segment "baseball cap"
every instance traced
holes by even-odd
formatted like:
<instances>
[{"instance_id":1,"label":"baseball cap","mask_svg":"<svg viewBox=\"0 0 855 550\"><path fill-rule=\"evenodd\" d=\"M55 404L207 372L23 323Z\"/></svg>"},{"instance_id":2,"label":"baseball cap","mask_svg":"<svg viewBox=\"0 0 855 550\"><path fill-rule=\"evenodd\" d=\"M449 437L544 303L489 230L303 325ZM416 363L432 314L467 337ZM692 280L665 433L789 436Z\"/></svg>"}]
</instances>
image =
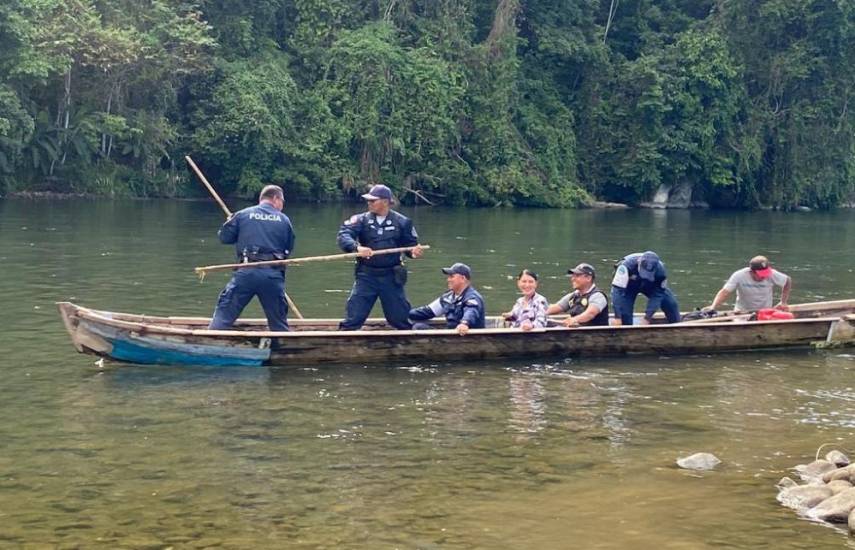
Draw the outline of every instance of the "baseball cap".
<instances>
[{"instance_id":1,"label":"baseball cap","mask_svg":"<svg viewBox=\"0 0 855 550\"><path fill-rule=\"evenodd\" d=\"M772 269L767 258L763 256L756 256L750 260L749 267L753 273L764 280L772 275Z\"/></svg>"},{"instance_id":2,"label":"baseball cap","mask_svg":"<svg viewBox=\"0 0 855 550\"><path fill-rule=\"evenodd\" d=\"M575 267L567 271L568 274L580 274L589 275L594 278L596 273L594 267L587 263L580 263Z\"/></svg>"},{"instance_id":3,"label":"baseball cap","mask_svg":"<svg viewBox=\"0 0 855 550\"><path fill-rule=\"evenodd\" d=\"M368 193L361 195L363 199L370 200L374 200L383 199L392 200L392 192L389 187L379 184L371 187Z\"/></svg>"},{"instance_id":4,"label":"baseball cap","mask_svg":"<svg viewBox=\"0 0 855 550\"><path fill-rule=\"evenodd\" d=\"M442 272L447 275L458 274L465 276L467 279L471 279L471 270L467 264L461 263L455 263L447 268L442 268Z\"/></svg>"},{"instance_id":5,"label":"baseball cap","mask_svg":"<svg viewBox=\"0 0 855 550\"><path fill-rule=\"evenodd\" d=\"M654 281L656 271L660 263L660 259L656 253L651 251L646 251L640 256L638 268L640 277L649 281Z\"/></svg>"}]
</instances>

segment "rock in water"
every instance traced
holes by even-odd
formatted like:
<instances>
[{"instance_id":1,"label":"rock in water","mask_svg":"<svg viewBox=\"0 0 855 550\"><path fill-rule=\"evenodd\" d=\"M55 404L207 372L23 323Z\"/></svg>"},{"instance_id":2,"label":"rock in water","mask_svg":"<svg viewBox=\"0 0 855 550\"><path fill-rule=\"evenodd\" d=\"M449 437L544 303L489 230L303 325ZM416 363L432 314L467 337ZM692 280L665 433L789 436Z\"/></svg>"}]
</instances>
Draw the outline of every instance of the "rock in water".
<instances>
[{"instance_id":1,"label":"rock in water","mask_svg":"<svg viewBox=\"0 0 855 550\"><path fill-rule=\"evenodd\" d=\"M821 485L804 485L784 489L777 495L777 500L784 505L798 511L804 511L818 505L833 496L833 491L829 487Z\"/></svg>"},{"instance_id":2,"label":"rock in water","mask_svg":"<svg viewBox=\"0 0 855 550\"><path fill-rule=\"evenodd\" d=\"M808 464L802 464L798 465L794 468L805 481L818 480L826 473L836 469L835 463L825 460L817 460Z\"/></svg>"},{"instance_id":3,"label":"rock in water","mask_svg":"<svg viewBox=\"0 0 855 550\"><path fill-rule=\"evenodd\" d=\"M851 466L847 466L835 469L827 472L822 475L822 481L826 483L836 480L840 479L849 480L852 474L851 470Z\"/></svg>"},{"instance_id":4,"label":"rock in water","mask_svg":"<svg viewBox=\"0 0 855 550\"><path fill-rule=\"evenodd\" d=\"M855 507L855 487L843 491L823 501L819 504L807 511L808 517L820 520L840 523L847 522L851 512Z\"/></svg>"},{"instance_id":5,"label":"rock in water","mask_svg":"<svg viewBox=\"0 0 855 550\"><path fill-rule=\"evenodd\" d=\"M825 459L839 467L850 465L850 461L846 455L840 451L836 450L832 450L826 455Z\"/></svg>"},{"instance_id":6,"label":"rock in water","mask_svg":"<svg viewBox=\"0 0 855 550\"><path fill-rule=\"evenodd\" d=\"M713 470L721 461L716 456L710 453L696 453L687 457L677 459L676 463L680 468L698 470Z\"/></svg>"},{"instance_id":7,"label":"rock in water","mask_svg":"<svg viewBox=\"0 0 855 550\"><path fill-rule=\"evenodd\" d=\"M835 480L828 483L827 486L831 489L834 494L837 494L852 487L852 485L849 481L845 480Z\"/></svg>"},{"instance_id":8,"label":"rock in water","mask_svg":"<svg viewBox=\"0 0 855 550\"><path fill-rule=\"evenodd\" d=\"M797 482L790 478L785 476L775 485L782 490L798 486Z\"/></svg>"},{"instance_id":9,"label":"rock in water","mask_svg":"<svg viewBox=\"0 0 855 550\"><path fill-rule=\"evenodd\" d=\"M850 534L855 534L855 511L851 512L848 519L848 526Z\"/></svg>"}]
</instances>

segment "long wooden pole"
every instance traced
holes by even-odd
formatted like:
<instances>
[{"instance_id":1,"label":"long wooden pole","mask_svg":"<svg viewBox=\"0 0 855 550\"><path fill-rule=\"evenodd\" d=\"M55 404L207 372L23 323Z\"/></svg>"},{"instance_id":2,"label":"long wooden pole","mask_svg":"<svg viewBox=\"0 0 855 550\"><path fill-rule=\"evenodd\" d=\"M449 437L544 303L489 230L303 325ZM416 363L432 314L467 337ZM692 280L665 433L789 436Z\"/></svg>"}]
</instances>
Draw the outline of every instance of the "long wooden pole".
<instances>
[{"instance_id":1,"label":"long wooden pole","mask_svg":"<svg viewBox=\"0 0 855 550\"><path fill-rule=\"evenodd\" d=\"M209 182L190 156L185 156L185 159L190 166L208 190L213 198L219 205L225 213L227 218L231 217L232 213Z\"/></svg>"},{"instance_id":2,"label":"long wooden pole","mask_svg":"<svg viewBox=\"0 0 855 550\"><path fill-rule=\"evenodd\" d=\"M220 206L227 218L231 217L232 213L218 194L188 154L185 159L205 186L211 195ZM294 302L286 292L285 297L290 309L293 310L297 317L300 319L304 318Z\"/></svg>"},{"instance_id":3,"label":"long wooden pole","mask_svg":"<svg viewBox=\"0 0 855 550\"><path fill-rule=\"evenodd\" d=\"M248 263L236 263L196 267L195 272L200 275L213 271L229 270L239 268L297 265L313 262L332 261L347 259L353 259L359 257L359 252L349 253L289 259L283 260L276 260ZM374 250L371 256L407 252L417 248L417 246L411 246L386 249ZM431 245L417 245L424 249L429 249Z\"/></svg>"}]
</instances>

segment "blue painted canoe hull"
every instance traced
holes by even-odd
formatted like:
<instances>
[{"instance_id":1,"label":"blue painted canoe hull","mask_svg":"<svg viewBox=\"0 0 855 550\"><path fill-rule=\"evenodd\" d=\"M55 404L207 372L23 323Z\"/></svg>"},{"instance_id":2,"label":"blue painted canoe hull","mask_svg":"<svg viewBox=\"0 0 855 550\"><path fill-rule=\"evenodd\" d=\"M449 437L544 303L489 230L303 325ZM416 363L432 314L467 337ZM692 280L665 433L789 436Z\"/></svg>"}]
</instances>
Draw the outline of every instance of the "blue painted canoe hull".
<instances>
[{"instance_id":1,"label":"blue painted canoe hull","mask_svg":"<svg viewBox=\"0 0 855 550\"><path fill-rule=\"evenodd\" d=\"M271 353L268 338L259 338L256 347L245 342L238 345L232 342L212 343L193 342L181 339L158 336L143 336L132 331L97 323L89 320L80 320L75 330L85 332L87 340L99 342L101 348L92 350L118 361L141 364L216 366L263 366L269 361Z\"/></svg>"}]
</instances>

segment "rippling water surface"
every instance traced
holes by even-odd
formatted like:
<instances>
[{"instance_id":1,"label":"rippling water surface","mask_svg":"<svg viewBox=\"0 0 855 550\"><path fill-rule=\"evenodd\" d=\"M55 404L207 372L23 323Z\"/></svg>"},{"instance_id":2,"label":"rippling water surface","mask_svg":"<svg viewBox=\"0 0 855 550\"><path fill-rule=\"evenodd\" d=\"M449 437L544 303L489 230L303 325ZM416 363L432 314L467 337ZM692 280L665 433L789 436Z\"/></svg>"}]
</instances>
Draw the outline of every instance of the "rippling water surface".
<instances>
[{"instance_id":1,"label":"rippling water surface","mask_svg":"<svg viewBox=\"0 0 855 550\"><path fill-rule=\"evenodd\" d=\"M775 502L775 482L826 442L855 451L855 350L590 361L532 357L530 361L290 369L97 366L93 357L75 354L52 303L63 299L110 310L181 315L207 315L227 275L212 276L200 285L191 267L230 260L229 250L216 242L219 211L207 202L0 201L0 289L5 297L0 415L0 547L119 548L667 548L855 548L843 532L801 520ZM408 295L415 304L430 301L445 285L438 268L460 259L472 265L491 314L507 309L515 297L513 275L524 266L540 271L543 293L555 301L567 288L566 267L588 260L605 274L622 254L653 247L667 261L673 287L684 309L707 304L726 277L755 253L766 253L795 280L792 302L855 297L851 252L855 246L855 214L818 214L421 209L411 212L430 251L412 266ZM307 316L338 317L352 280L347 264L318 264L289 270L289 292ZM333 254L336 227L356 206L289 206L298 234L298 255ZM674 459L698 451L712 451L725 462L717 471L699 474L673 468Z\"/></svg>"}]
</instances>

